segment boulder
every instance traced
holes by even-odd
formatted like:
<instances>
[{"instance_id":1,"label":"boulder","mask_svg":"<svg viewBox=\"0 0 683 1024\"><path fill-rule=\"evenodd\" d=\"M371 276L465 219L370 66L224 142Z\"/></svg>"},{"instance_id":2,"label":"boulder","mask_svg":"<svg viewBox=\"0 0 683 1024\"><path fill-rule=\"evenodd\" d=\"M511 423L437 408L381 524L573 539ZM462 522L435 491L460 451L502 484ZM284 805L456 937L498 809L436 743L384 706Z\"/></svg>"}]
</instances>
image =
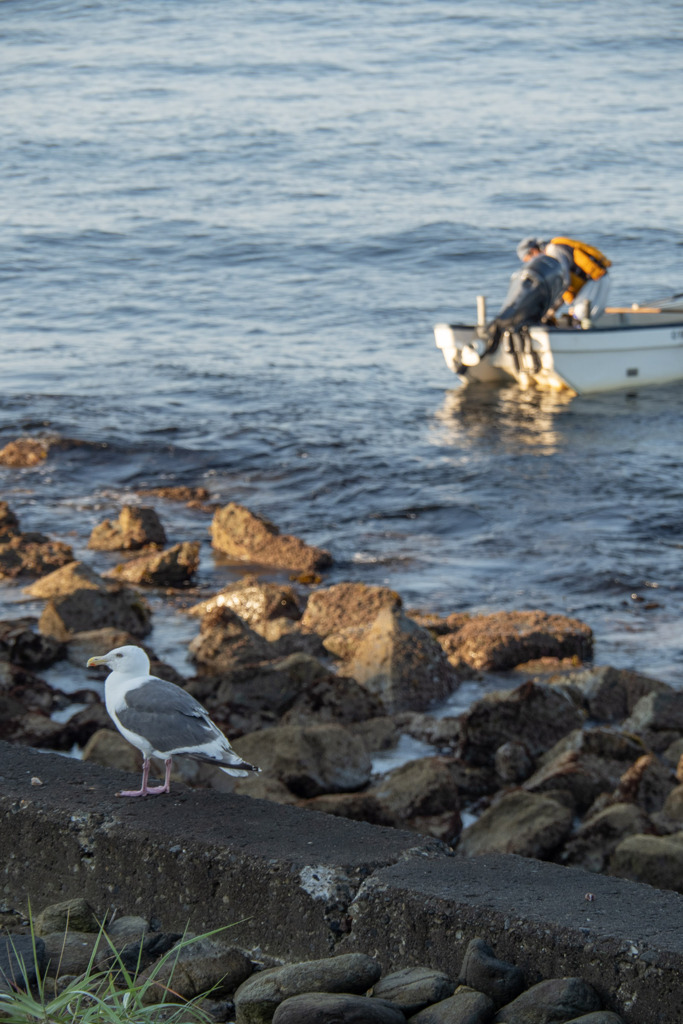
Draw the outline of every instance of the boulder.
<instances>
[{"instance_id":1,"label":"boulder","mask_svg":"<svg viewBox=\"0 0 683 1024\"><path fill-rule=\"evenodd\" d=\"M143 598L133 591L118 584L109 584L88 566L78 562L72 562L25 588L30 597L48 599L39 621L39 629L42 634L62 642L70 641L76 633L109 628L138 638L147 634L151 629L151 611Z\"/></svg>"},{"instance_id":2,"label":"boulder","mask_svg":"<svg viewBox=\"0 0 683 1024\"><path fill-rule=\"evenodd\" d=\"M188 646L189 655L193 661L197 663L201 672L214 675L228 675L242 666L256 664L268 659L271 649L267 641L257 633L228 606L219 606L204 616L201 621L199 635L192 640Z\"/></svg>"},{"instance_id":3,"label":"boulder","mask_svg":"<svg viewBox=\"0 0 683 1024\"><path fill-rule=\"evenodd\" d=\"M485 994L467 986L459 985L453 995L419 1012L410 1018L411 1024L488 1024L494 1010L493 1001Z\"/></svg>"},{"instance_id":4,"label":"boulder","mask_svg":"<svg viewBox=\"0 0 683 1024\"><path fill-rule=\"evenodd\" d=\"M16 992L17 987L27 989L35 984L38 978L44 975L47 965L47 956L43 939L31 935L11 934L0 934L0 993L9 993Z\"/></svg>"},{"instance_id":5,"label":"boulder","mask_svg":"<svg viewBox=\"0 0 683 1024\"><path fill-rule=\"evenodd\" d=\"M497 958L492 948L481 938L474 938L468 944L460 970L460 982L485 994L492 1000L493 1005L497 1009L515 999L525 988L524 975L520 968Z\"/></svg>"},{"instance_id":6,"label":"boulder","mask_svg":"<svg viewBox=\"0 0 683 1024\"><path fill-rule=\"evenodd\" d=\"M461 626L456 635L457 642L451 653L451 658L457 657L477 670L503 671L530 660L547 656L559 658L576 657L583 661L591 659L593 636L589 627L578 620L534 610L535 611L501 612L472 618Z\"/></svg>"},{"instance_id":7,"label":"boulder","mask_svg":"<svg viewBox=\"0 0 683 1024\"><path fill-rule=\"evenodd\" d=\"M106 520L93 528L88 543L89 548L102 551L135 550L151 546L163 547L166 542L166 534L155 510L150 507L125 505L121 510L118 519L114 522Z\"/></svg>"},{"instance_id":8,"label":"boulder","mask_svg":"<svg viewBox=\"0 0 683 1024\"><path fill-rule=\"evenodd\" d=\"M279 1005L272 1018L274 1024L353 1024L405 1024L405 1015L390 1003L380 999L370 998L361 995L324 993L306 993L288 998Z\"/></svg>"},{"instance_id":9,"label":"boulder","mask_svg":"<svg viewBox=\"0 0 683 1024\"><path fill-rule=\"evenodd\" d=\"M50 439L24 437L11 441L0 450L0 464L10 468L29 468L40 464L46 459L50 446Z\"/></svg>"},{"instance_id":10,"label":"boulder","mask_svg":"<svg viewBox=\"0 0 683 1024\"><path fill-rule=\"evenodd\" d=\"M20 535L12 536L0 544L0 579L13 579L23 575L42 576L74 560L74 555L70 545L57 541L53 541L40 533L25 533Z\"/></svg>"},{"instance_id":11,"label":"boulder","mask_svg":"<svg viewBox=\"0 0 683 1024\"><path fill-rule=\"evenodd\" d=\"M610 666L597 666L575 670L558 677L561 681L568 682L580 691L585 701L589 717L597 722L620 722L630 715L641 698L651 692L671 691L672 687L665 683L637 672L614 668Z\"/></svg>"},{"instance_id":12,"label":"boulder","mask_svg":"<svg viewBox=\"0 0 683 1024\"><path fill-rule=\"evenodd\" d=\"M178 485L171 485L137 489L137 493L144 496L155 496L166 500L186 503L191 507L206 508L206 504L210 498L210 492L206 487L200 486Z\"/></svg>"},{"instance_id":13,"label":"boulder","mask_svg":"<svg viewBox=\"0 0 683 1024\"><path fill-rule=\"evenodd\" d=\"M383 977L373 986L373 996L390 1002L408 1016L416 1013L434 1003L442 1001L452 995L457 985L444 973L433 969L418 966L395 971Z\"/></svg>"},{"instance_id":14,"label":"boulder","mask_svg":"<svg viewBox=\"0 0 683 1024\"><path fill-rule=\"evenodd\" d=\"M546 980L532 986L500 1010L494 1018L494 1024L552 1024L572 1019L601 1009L598 993L588 983L577 977Z\"/></svg>"},{"instance_id":15,"label":"boulder","mask_svg":"<svg viewBox=\"0 0 683 1024\"><path fill-rule=\"evenodd\" d=\"M518 783L527 779L533 770L533 760L525 744L512 740L508 740L496 749L494 756L494 765L497 776L503 784Z\"/></svg>"},{"instance_id":16,"label":"boulder","mask_svg":"<svg viewBox=\"0 0 683 1024\"><path fill-rule=\"evenodd\" d=\"M439 757L428 757L411 761L387 773L370 791L380 810L380 823L432 835L448 843L454 842L461 832L460 801L457 785L449 769L448 759Z\"/></svg>"},{"instance_id":17,"label":"boulder","mask_svg":"<svg viewBox=\"0 0 683 1024\"><path fill-rule=\"evenodd\" d=\"M182 999L191 999L209 992L215 998L231 995L252 975L253 966L246 954L216 935L183 941L178 948L160 964L153 964L144 971L138 979L142 984L151 981L145 988L142 1002L148 1005L159 1003L168 998L169 989Z\"/></svg>"},{"instance_id":18,"label":"boulder","mask_svg":"<svg viewBox=\"0 0 683 1024\"><path fill-rule=\"evenodd\" d=\"M586 715L560 687L529 681L510 691L496 691L475 702L460 720L460 755L474 765L494 765L496 751L506 742L522 743L533 759L551 747L563 736L582 725Z\"/></svg>"},{"instance_id":19,"label":"boulder","mask_svg":"<svg viewBox=\"0 0 683 1024\"><path fill-rule=\"evenodd\" d=\"M91 761L102 766L116 768L132 773L138 773L141 769L142 757L139 751L135 748L117 731L112 728L105 727L94 732L85 745L82 755L82 761Z\"/></svg>"},{"instance_id":20,"label":"boulder","mask_svg":"<svg viewBox=\"0 0 683 1024\"><path fill-rule=\"evenodd\" d=\"M603 728L589 730L577 729L562 739L539 759L539 768L524 782L524 788L531 792L541 793L552 790L565 789L571 793L574 803L579 811L585 811L601 793L611 792L618 786L626 767L638 757L642 749L634 739Z\"/></svg>"},{"instance_id":21,"label":"boulder","mask_svg":"<svg viewBox=\"0 0 683 1024\"><path fill-rule=\"evenodd\" d=\"M256 576L246 576L241 580L228 586L216 594L189 609L187 614L202 617L218 608L226 607L235 613L254 630L269 640L277 638L273 635L272 625L283 619L293 622L301 618L301 610L297 594L291 586L277 583L261 581Z\"/></svg>"},{"instance_id":22,"label":"boulder","mask_svg":"<svg viewBox=\"0 0 683 1024\"><path fill-rule=\"evenodd\" d=\"M68 975L75 976L85 974L92 961L93 956L100 939L99 932L80 932L70 927L68 932L60 931L43 935L46 957L48 962L47 974L54 977Z\"/></svg>"},{"instance_id":23,"label":"boulder","mask_svg":"<svg viewBox=\"0 0 683 1024\"><path fill-rule=\"evenodd\" d=\"M49 599L38 622L41 634L53 637L59 641L68 641L77 633L107 627L126 632L138 638L145 636L151 629L151 613L148 605L137 593L126 588L115 586L110 589L103 585L100 589L83 588Z\"/></svg>"},{"instance_id":24,"label":"boulder","mask_svg":"<svg viewBox=\"0 0 683 1024\"><path fill-rule=\"evenodd\" d=\"M257 1024L270 1022L276 1010L284 1000L300 994L319 993L346 993L362 995L378 981L381 973L380 965L373 958L361 953L349 953L325 959L285 965L264 970L248 979L237 989L235 996L236 1024Z\"/></svg>"},{"instance_id":25,"label":"boulder","mask_svg":"<svg viewBox=\"0 0 683 1024\"><path fill-rule=\"evenodd\" d=\"M105 575L139 585L175 588L181 588L190 585L198 569L200 547L199 542L182 542L162 551L136 557L113 568Z\"/></svg>"},{"instance_id":26,"label":"boulder","mask_svg":"<svg viewBox=\"0 0 683 1024\"><path fill-rule=\"evenodd\" d=\"M628 836L617 845L610 859L608 873L617 876L648 884L655 887L683 892L683 830L666 836L646 835L639 834Z\"/></svg>"},{"instance_id":27,"label":"boulder","mask_svg":"<svg viewBox=\"0 0 683 1024\"><path fill-rule=\"evenodd\" d=\"M332 561L330 553L326 550L310 546L294 536L280 534L279 529L271 522L236 503L230 503L214 513L210 530L213 547L234 560L251 562L303 572L312 572L330 567Z\"/></svg>"},{"instance_id":28,"label":"boulder","mask_svg":"<svg viewBox=\"0 0 683 1024\"><path fill-rule=\"evenodd\" d=\"M659 690L652 690L638 701L629 717L623 724L623 731L641 734L661 731L668 732L672 730L683 732L683 691L671 689Z\"/></svg>"},{"instance_id":29,"label":"boulder","mask_svg":"<svg viewBox=\"0 0 683 1024\"><path fill-rule=\"evenodd\" d=\"M65 655L65 645L51 637L46 637L34 631L35 618L0 621L0 651L4 653L12 664L31 670L48 667Z\"/></svg>"},{"instance_id":30,"label":"boulder","mask_svg":"<svg viewBox=\"0 0 683 1024\"><path fill-rule=\"evenodd\" d=\"M402 600L398 593L385 587L355 583L341 583L313 592L309 597L302 618L302 628L314 632L323 638L349 630L369 627L376 619L379 613L387 609L396 613L402 608Z\"/></svg>"},{"instance_id":31,"label":"boulder","mask_svg":"<svg viewBox=\"0 0 683 1024\"><path fill-rule=\"evenodd\" d=\"M356 680L371 693L380 699L386 711L423 710L436 701L442 700L455 690L459 683L459 677L448 661L441 647L433 637L399 610L385 608L379 613L370 627L364 631L352 656L343 665L343 672Z\"/></svg>"},{"instance_id":32,"label":"boulder","mask_svg":"<svg viewBox=\"0 0 683 1024\"><path fill-rule=\"evenodd\" d=\"M92 907L84 898L75 898L45 907L37 916L34 923L36 934L43 936L57 932L63 933L69 931L88 933L98 933L100 929L100 924Z\"/></svg>"},{"instance_id":33,"label":"boulder","mask_svg":"<svg viewBox=\"0 0 683 1024\"><path fill-rule=\"evenodd\" d=\"M280 780L297 796L310 797L325 793L354 791L365 787L370 780L371 761L363 743L350 730L334 723L308 726L277 726L241 737L234 745L242 758L260 766L263 772Z\"/></svg>"},{"instance_id":34,"label":"boulder","mask_svg":"<svg viewBox=\"0 0 683 1024\"><path fill-rule=\"evenodd\" d=\"M487 853L510 853L541 859L551 857L570 833L573 817L572 810L549 797L517 790L501 795L476 821L462 832L456 851L458 855L471 856Z\"/></svg>"},{"instance_id":35,"label":"boulder","mask_svg":"<svg viewBox=\"0 0 683 1024\"><path fill-rule=\"evenodd\" d=\"M613 852L622 840L630 835L649 833L653 832L653 826L647 814L633 803L613 803L585 819L575 834L565 845L558 858L560 862L581 867L589 871L600 873L606 870Z\"/></svg>"}]
</instances>

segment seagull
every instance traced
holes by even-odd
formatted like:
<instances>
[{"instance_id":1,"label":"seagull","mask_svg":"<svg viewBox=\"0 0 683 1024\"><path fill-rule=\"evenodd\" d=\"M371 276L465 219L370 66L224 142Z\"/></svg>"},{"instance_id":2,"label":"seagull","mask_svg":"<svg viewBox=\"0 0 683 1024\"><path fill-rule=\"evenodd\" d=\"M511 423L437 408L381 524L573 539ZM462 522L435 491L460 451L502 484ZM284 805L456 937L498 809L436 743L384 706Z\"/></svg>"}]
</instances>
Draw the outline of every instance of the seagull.
<instances>
[{"instance_id":1,"label":"seagull","mask_svg":"<svg viewBox=\"0 0 683 1024\"><path fill-rule=\"evenodd\" d=\"M229 775L241 777L260 772L259 768L242 760L216 725L211 721L205 708L181 687L150 674L150 661L144 650L134 645L127 645L115 649L102 656L89 658L87 667L106 665L112 670L105 682L105 702L107 711L121 734L144 755L141 789L118 792L116 796L135 797L168 793L173 756L183 755L216 765ZM165 760L165 780L163 786L148 787L151 756Z\"/></svg>"}]
</instances>

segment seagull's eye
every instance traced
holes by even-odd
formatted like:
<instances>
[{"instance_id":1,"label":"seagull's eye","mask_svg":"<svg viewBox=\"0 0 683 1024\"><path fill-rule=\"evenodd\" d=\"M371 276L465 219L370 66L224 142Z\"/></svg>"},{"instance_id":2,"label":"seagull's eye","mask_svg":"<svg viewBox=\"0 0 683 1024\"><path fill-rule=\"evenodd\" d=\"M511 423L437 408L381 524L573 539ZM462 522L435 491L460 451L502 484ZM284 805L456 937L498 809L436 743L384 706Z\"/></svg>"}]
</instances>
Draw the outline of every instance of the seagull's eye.
<instances>
[{"instance_id":1,"label":"seagull's eye","mask_svg":"<svg viewBox=\"0 0 683 1024\"><path fill-rule=\"evenodd\" d=\"M120 658L124 656L120 653L117 653L116 656L116 658Z\"/></svg>"}]
</instances>

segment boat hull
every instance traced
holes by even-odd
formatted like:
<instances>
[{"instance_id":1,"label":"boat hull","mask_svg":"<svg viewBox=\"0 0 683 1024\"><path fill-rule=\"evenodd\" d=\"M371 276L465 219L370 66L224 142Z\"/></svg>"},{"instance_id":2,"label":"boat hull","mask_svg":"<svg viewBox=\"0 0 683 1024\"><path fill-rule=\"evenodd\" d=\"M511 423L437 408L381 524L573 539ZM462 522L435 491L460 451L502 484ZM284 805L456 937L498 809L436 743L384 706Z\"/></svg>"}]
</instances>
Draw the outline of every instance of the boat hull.
<instances>
[{"instance_id":1,"label":"boat hull","mask_svg":"<svg viewBox=\"0 0 683 1024\"><path fill-rule=\"evenodd\" d=\"M604 314L598 325L585 330L537 325L518 335L506 336L495 351L464 371L459 360L462 348L475 342L478 336L476 326L439 324L434 327L436 345L442 350L446 363L464 383L515 380L521 387L536 387L570 391L579 394L632 389L683 380L683 312L641 313L629 310Z\"/></svg>"}]
</instances>

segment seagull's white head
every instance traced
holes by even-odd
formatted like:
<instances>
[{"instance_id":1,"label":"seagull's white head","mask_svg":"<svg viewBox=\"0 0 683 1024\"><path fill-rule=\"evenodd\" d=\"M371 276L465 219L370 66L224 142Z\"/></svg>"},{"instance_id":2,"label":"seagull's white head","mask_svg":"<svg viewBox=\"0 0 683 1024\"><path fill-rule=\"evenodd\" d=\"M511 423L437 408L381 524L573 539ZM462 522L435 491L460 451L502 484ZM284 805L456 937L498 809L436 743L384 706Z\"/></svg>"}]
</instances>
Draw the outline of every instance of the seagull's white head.
<instances>
[{"instance_id":1,"label":"seagull's white head","mask_svg":"<svg viewBox=\"0 0 683 1024\"><path fill-rule=\"evenodd\" d=\"M102 656L90 658L87 663L87 667L106 665L113 671L128 676L144 676L149 674L150 664L147 654L139 647L132 645L127 645L115 649Z\"/></svg>"}]
</instances>

